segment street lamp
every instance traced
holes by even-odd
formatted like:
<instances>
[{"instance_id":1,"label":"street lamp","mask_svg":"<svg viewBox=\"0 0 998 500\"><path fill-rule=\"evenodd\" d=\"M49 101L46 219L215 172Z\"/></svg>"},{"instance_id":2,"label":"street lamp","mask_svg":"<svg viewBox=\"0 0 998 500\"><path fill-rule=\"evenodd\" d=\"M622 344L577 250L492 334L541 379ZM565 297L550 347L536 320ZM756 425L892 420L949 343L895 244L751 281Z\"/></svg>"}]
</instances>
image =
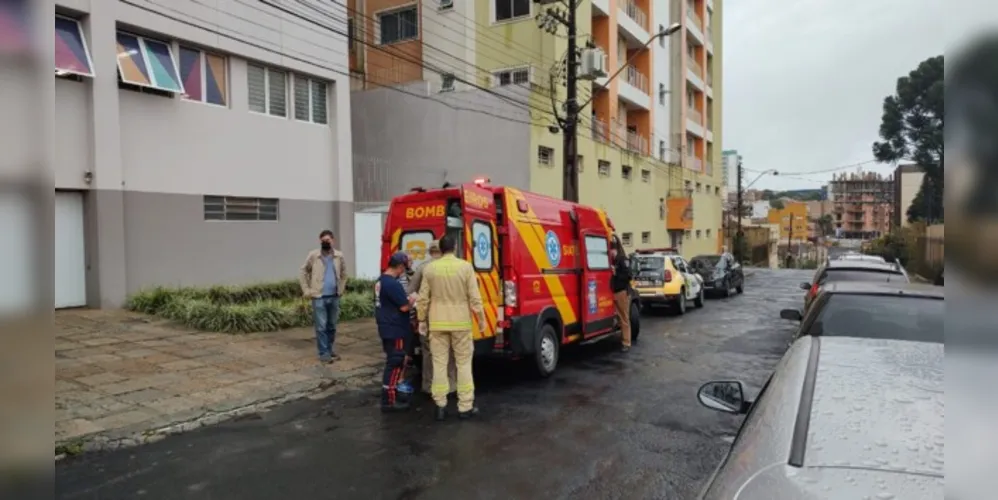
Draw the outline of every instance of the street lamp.
<instances>
[{"instance_id":1,"label":"street lamp","mask_svg":"<svg viewBox=\"0 0 998 500\"><path fill-rule=\"evenodd\" d=\"M776 176L780 175L778 171L774 169L770 169L762 172L754 179L743 189L748 190L750 187L764 176L770 174Z\"/></svg>"}]
</instances>

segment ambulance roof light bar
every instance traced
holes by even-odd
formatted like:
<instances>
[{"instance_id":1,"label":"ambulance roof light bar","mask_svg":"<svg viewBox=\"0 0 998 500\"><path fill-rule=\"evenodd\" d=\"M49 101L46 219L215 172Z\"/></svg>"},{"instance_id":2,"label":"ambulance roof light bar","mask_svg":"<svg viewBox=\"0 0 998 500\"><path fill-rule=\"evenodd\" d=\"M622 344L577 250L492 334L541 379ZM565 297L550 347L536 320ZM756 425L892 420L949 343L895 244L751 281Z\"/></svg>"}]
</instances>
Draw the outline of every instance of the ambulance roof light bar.
<instances>
[{"instance_id":1,"label":"ambulance roof light bar","mask_svg":"<svg viewBox=\"0 0 998 500\"><path fill-rule=\"evenodd\" d=\"M478 177L473 180L473 183L479 186L481 186L492 183L491 182L491 180L487 177Z\"/></svg>"}]
</instances>

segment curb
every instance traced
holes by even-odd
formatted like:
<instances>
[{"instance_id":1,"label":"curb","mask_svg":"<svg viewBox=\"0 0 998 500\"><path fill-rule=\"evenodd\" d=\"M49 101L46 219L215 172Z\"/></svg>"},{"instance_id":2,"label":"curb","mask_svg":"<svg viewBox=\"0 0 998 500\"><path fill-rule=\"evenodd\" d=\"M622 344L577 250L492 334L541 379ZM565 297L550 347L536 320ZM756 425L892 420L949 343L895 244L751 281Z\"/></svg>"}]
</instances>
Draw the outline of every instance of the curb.
<instances>
[{"instance_id":1,"label":"curb","mask_svg":"<svg viewBox=\"0 0 998 500\"><path fill-rule=\"evenodd\" d=\"M335 373L321 379L293 383L285 386L270 397L247 397L220 402L199 409L161 417L159 421L145 422L117 429L109 430L62 440L55 443L55 460L96 451L109 451L157 442L169 436L228 421L246 415L263 411L275 406L305 398L324 397L349 388L350 381L376 376L380 370L380 366L367 366L344 372Z\"/></svg>"}]
</instances>

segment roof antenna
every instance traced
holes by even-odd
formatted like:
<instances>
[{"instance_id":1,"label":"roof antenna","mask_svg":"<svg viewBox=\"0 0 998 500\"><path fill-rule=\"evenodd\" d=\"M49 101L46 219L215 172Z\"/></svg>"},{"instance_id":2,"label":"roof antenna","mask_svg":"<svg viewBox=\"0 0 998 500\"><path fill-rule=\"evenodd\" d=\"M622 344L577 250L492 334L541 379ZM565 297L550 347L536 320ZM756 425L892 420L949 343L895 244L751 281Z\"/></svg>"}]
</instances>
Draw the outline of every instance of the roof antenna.
<instances>
[{"instance_id":1,"label":"roof antenna","mask_svg":"<svg viewBox=\"0 0 998 500\"><path fill-rule=\"evenodd\" d=\"M442 187L444 189L450 188L451 187L451 183L447 182L445 182Z\"/></svg>"}]
</instances>

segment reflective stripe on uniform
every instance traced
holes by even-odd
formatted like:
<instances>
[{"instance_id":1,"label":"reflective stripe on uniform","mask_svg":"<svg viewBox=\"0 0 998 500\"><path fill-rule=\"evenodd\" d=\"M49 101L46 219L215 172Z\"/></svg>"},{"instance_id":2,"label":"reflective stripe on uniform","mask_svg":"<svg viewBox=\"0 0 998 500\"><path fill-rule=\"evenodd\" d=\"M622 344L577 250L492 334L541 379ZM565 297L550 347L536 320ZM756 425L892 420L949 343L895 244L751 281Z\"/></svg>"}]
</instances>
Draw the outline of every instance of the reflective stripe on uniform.
<instances>
[{"instance_id":1,"label":"reflective stripe on uniform","mask_svg":"<svg viewBox=\"0 0 998 500\"><path fill-rule=\"evenodd\" d=\"M431 320L429 323L430 330L448 331L455 330L470 330L473 324L469 321L435 321Z\"/></svg>"}]
</instances>

